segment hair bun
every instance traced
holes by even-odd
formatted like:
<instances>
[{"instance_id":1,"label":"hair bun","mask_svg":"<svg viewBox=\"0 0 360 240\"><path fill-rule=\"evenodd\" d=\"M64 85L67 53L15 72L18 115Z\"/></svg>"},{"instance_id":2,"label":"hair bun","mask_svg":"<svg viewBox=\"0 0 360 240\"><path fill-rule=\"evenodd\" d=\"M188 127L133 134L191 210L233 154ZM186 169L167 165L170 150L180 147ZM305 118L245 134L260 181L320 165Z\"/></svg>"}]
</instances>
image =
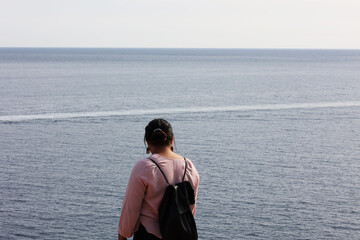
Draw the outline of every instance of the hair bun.
<instances>
[{"instance_id":1,"label":"hair bun","mask_svg":"<svg viewBox=\"0 0 360 240\"><path fill-rule=\"evenodd\" d=\"M173 131L171 126L170 123L163 119L154 119L145 127L145 131L144 142L146 146L146 141L151 144L155 146L168 146L174 138Z\"/></svg>"},{"instance_id":2,"label":"hair bun","mask_svg":"<svg viewBox=\"0 0 360 240\"><path fill-rule=\"evenodd\" d=\"M159 145L166 143L167 139L167 134L161 129L159 128L155 128L153 132L150 139L152 140L150 141L156 144L161 144Z\"/></svg>"}]
</instances>

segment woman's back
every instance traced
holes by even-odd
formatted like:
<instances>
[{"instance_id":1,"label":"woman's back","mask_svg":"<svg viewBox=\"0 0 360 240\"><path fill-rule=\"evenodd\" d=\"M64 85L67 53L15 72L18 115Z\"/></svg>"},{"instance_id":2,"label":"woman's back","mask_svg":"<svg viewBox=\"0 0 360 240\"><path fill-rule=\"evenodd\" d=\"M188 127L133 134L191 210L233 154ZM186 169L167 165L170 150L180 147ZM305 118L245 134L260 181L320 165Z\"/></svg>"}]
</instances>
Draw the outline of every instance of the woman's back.
<instances>
[{"instance_id":1,"label":"woman's back","mask_svg":"<svg viewBox=\"0 0 360 240\"><path fill-rule=\"evenodd\" d=\"M146 128L145 138L148 145L147 152L154 153L149 157L138 161L133 168L129 180L126 192L124 197L118 229L119 239L124 239L133 235L140 227L144 227L146 232L155 236L161 238L159 223L158 210L168 184L166 178L170 184L175 184L181 182L183 178L185 169L185 161L183 157L177 154L172 152L173 137L172 132L171 125L164 120L154 119ZM187 164L185 177L184 180L189 182L193 188L196 200L199 181L199 175L191 160L186 159ZM170 127L159 126L163 128L149 127L155 121L155 127L158 121ZM196 204L190 206L193 215L195 215ZM158 167L159 166L165 175L166 180ZM149 159L150 157L156 164Z\"/></svg>"},{"instance_id":2,"label":"woman's back","mask_svg":"<svg viewBox=\"0 0 360 240\"><path fill-rule=\"evenodd\" d=\"M138 227L140 222L141 222L148 232L156 236L161 237L159 225L158 210L163 196L168 185L164 177L157 166L149 159L145 158L137 162L133 168L123 202L122 213L120 218L118 231L125 235L132 235L134 230L133 227ZM156 162L164 173L170 184L181 183L185 168L185 163L184 159L169 159L156 154L154 154L149 157ZM187 159L187 168L185 176L185 180L189 181L193 187L196 199L199 180L199 175L191 160ZM195 205L190 206L194 216L196 208Z\"/></svg>"}]
</instances>

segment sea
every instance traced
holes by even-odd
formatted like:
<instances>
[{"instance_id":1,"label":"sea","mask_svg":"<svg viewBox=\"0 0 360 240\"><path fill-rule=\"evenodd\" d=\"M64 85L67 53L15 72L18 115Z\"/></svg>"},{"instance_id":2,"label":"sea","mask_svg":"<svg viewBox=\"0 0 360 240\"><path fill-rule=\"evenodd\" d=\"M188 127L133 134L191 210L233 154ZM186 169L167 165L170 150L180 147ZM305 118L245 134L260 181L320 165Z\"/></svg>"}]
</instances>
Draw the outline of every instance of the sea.
<instances>
[{"instance_id":1,"label":"sea","mask_svg":"<svg viewBox=\"0 0 360 240\"><path fill-rule=\"evenodd\" d=\"M175 137L175 151L192 160L201 176L197 202L196 221L200 240L223 239L360 239L360 50L260 49L136 49L78 48L0 48L0 239L116 239L122 201L132 167L140 159L145 158L144 129L148 122L155 118L164 118L172 124Z\"/></svg>"}]
</instances>

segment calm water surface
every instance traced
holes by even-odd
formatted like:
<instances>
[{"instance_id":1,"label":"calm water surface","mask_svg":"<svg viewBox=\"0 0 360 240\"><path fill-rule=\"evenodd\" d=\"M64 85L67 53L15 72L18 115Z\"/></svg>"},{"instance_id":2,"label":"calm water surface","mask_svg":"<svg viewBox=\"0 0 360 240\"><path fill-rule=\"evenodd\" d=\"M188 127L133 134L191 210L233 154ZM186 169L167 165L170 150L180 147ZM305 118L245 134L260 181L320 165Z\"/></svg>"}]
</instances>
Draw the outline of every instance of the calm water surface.
<instances>
[{"instance_id":1,"label":"calm water surface","mask_svg":"<svg viewBox=\"0 0 360 240\"><path fill-rule=\"evenodd\" d=\"M360 232L360 50L285 50L195 49L0 49L0 239L115 239L122 199L131 169L137 160L146 156L143 141L144 126L153 118L162 117L170 121L174 127L177 152L191 159L197 167L201 177L196 218L200 239L359 239Z\"/></svg>"}]
</instances>

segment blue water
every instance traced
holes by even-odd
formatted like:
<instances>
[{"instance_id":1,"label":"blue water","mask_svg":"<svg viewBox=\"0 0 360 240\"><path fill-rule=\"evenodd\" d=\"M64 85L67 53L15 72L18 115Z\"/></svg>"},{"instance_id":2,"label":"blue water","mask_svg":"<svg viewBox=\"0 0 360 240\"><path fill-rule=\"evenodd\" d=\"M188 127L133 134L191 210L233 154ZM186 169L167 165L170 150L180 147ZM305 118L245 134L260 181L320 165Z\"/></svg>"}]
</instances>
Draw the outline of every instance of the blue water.
<instances>
[{"instance_id":1,"label":"blue water","mask_svg":"<svg viewBox=\"0 0 360 240\"><path fill-rule=\"evenodd\" d=\"M0 239L115 239L122 199L132 166L137 160L146 156L143 141L144 128L151 119L161 117L168 119L173 124L177 152L191 159L197 167L201 177L196 218L200 239L359 239L360 232L360 50L279 50L213 49L45 49L1 48L0 56Z\"/></svg>"}]
</instances>

